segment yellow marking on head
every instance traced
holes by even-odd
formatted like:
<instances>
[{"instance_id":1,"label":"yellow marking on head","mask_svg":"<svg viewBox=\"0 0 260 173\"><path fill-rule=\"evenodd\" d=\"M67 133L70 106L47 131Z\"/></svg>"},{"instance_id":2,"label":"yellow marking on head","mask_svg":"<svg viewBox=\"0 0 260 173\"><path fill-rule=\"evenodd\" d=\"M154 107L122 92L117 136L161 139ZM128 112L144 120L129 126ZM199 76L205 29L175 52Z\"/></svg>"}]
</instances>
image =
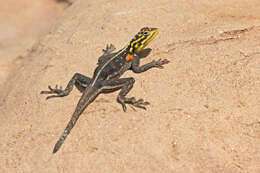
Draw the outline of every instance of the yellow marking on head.
<instances>
[{"instance_id":1,"label":"yellow marking on head","mask_svg":"<svg viewBox=\"0 0 260 173\"><path fill-rule=\"evenodd\" d=\"M156 28L152 28L144 27L139 31L131 41L128 46L129 46L129 52L133 53L137 53L144 49L156 36L158 33L158 29Z\"/></svg>"},{"instance_id":2,"label":"yellow marking on head","mask_svg":"<svg viewBox=\"0 0 260 173\"><path fill-rule=\"evenodd\" d=\"M126 57L126 61L128 61L132 59L133 55L131 54L127 54Z\"/></svg>"}]
</instances>

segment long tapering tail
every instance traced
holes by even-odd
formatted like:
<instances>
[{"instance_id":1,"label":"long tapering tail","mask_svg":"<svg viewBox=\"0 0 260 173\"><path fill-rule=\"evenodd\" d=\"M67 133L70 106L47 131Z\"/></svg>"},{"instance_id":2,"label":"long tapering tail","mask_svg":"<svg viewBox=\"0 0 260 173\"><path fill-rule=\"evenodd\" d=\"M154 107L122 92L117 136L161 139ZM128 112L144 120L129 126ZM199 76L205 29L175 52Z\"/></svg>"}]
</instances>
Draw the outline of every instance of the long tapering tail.
<instances>
[{"instance_id":1,"label":"long tapering tail","mask_svg":"<svg viewBox=\"0 0 260 173\"><path fill-rule=\"evenodd\" d=\"M63 143L70 132L71 130L74 126L79 117L86 107L95 99L98 94L98 90L93 88L88 88L83 94L79 101L75 110L71 118L64 131L57 142L56 143L53 150L53 154L57 152Z\"/></svg>"}]
</instances>

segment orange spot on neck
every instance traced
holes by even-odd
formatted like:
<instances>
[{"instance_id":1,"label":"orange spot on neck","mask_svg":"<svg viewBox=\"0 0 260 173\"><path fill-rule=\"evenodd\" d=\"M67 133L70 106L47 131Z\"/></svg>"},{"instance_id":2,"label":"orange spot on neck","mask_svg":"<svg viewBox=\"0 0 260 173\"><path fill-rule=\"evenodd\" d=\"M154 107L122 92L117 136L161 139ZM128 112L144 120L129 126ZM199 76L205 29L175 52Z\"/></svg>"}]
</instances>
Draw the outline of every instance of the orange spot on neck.
<instances>
[{"instance_id":1,"label":"orange spot on neck","mask_svg":"<svg viewBox=\"0 0 260 173\"><path fill-rule=\"evenodd\" d=\"M126 61L128 61L132 59L133 55L131 54L127 54L126 57Z\"/></svg>"}]
</instances>

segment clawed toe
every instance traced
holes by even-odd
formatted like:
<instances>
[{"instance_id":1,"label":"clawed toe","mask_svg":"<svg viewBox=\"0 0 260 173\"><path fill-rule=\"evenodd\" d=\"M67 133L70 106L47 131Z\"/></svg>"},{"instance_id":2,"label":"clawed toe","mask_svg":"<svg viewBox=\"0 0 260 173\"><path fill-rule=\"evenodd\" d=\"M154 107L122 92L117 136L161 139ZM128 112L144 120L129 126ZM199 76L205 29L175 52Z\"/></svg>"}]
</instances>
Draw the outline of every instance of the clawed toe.
<instances>
[{"instance_id":1,"label":"clawed toe","mask_svg":"<svg viewBox=\"0 0 260 173\"><path fill-rule=\"evenodd\" d=\"M170 61L166 59L162 59L164 60L160 59L156 61L153 61L155 67L162 69L164 64L168 64Z\"/></svg>"},{"instance_id":2,"label":"clawed toe","mask_svg":"<svg viewBox=\"0 0 260 173\"><path fill-rule=\"evenodd\" d=\"M146 110L146 107L144 107L150 104L150 103L146 101L145 101L142 99L136 100L133 96L132 98L128 98L120 99L118 100L121 105L122 105L123 111L126 111L127 107L126 109L126 104L129 104L134 106L135 107L136 107Z\"/></svg>"},{"instance_id":3,"label":"clawed toe","mask_svg":"<svg viewBox=\"0 0 260 173\"><path fill-rule=\"evenodd\" d=\"M110 53L116 49L114 45L112 44L107 44L106 47L106 49L103 49L103 52L106 53Z\"/></svg>"},{"instance_id":4,"label":"clawed toe","mask_svg":"<svg viewBox=\"0 0 260 173\"><path fill-rule=\"evenodd\" d=\"M50 95L52 96L47 96L46 99L47 100L51 98L58 97L60 97L60 95Z\"/></svg>"},{"instance_id":5,"label":"clawed toe","mask_svg":"<svg viewBox=\"0 0 260 173\"><path fill-rule=\"evenodd\" d=\"M136 107L141 108L145 110L146 110L146 107L144 107L150 104L150 103L146 101L142 100L144 99L139 99L139 100L133 103L132 105Z\"/></svg>"},{"instance_id":6,"label":"clawed toe","mask_svg":"<svg viewBox=\"0 0 260 173\"><path fill-rule=\"evenodd\" d=\"M49 91L41 91L40 94L57 94L55 95L48 96L47 95L46 100L54 97L61 97L65 95L64 90L63 92L61 85L59 88L58 85L56 85L55 88L53 88L50 86L48 86Z\"/></svg>"}]
</instances>

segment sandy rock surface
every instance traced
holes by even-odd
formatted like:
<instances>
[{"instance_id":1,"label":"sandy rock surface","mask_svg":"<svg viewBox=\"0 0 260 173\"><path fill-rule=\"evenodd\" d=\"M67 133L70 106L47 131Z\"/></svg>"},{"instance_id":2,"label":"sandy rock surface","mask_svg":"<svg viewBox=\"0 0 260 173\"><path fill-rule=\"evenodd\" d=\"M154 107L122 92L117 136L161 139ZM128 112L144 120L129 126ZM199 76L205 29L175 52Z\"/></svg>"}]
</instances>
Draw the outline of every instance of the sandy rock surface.
<instances>
[{"instance_id":1,"label":"sandy rock surface","mask_svg":"<svg viewBox=\"0 0 260 173\"><path fill-rule=\"evenodd\" d=\"M217 1L203 0L194 1L188 0L146 0L124 1L120 0L108 1L103 0L89 1L78 0L64 10L50 30L36 42L24 56L17 59L18 63L8 73L8 80L1 85L0 92L0 153L0 172L36 172L40 173L81 172L135 172L146 173L201 172L260 172L260 31L260 0L247 1L241 0L221 0ZM148 46L154 50L142 63L161 58L166 58L171 61L162 69L153 69L141 74L135 74L130 71L123 76L132 76L137 81L128 96L143 98L151 103L147 110L133 109L129 106L126 113L122 111L121 105L116 102L117 92L101 95L85 110L60 150L54 156L52 153L53 147L69 120L81 95L75 88L68 97L45 100L45 96L40 94L40 90L46 90L48 85L54 86L58 84L64 87L76 71L91 77L96 66L97 60L106 44L113 43L117 49L121 48L144 26L159 27L159 36Z\"/></svg>"}]
</instances>

